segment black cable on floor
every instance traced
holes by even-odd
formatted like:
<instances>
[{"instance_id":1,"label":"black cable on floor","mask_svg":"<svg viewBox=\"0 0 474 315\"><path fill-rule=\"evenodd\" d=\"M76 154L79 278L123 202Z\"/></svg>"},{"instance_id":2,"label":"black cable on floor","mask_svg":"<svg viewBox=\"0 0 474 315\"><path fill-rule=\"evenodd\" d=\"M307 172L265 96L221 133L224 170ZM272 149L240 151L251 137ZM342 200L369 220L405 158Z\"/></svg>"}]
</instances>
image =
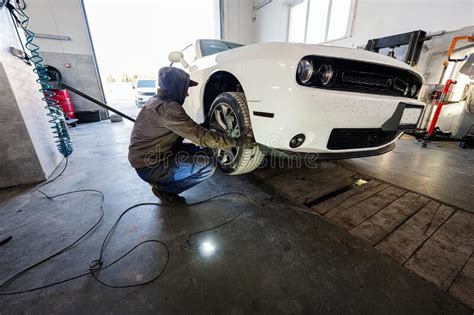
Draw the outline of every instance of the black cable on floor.
<instances>
[{"instance_id":1,"label":"black cable on floor","mask_svg":"<svg viewBox=\"0 0 474 315\"><path fill-rule=\"evenodd\" d=\"M126 288L140 286L148 284L158 279L163 274L167 267L169 262L170 251L168 245L161 240L151 239L140 242L127 251L122 255L108 264L104 265L103 258L103 254L107 244L111 236L119 224L124 215L133 209L144 206L162 206L158 203L141 203L132 206L122 212L106 235L102 243L98 258L94 260L89 264L88 271L68 278L44 285L23 290L3 293L0 292L0 296L13 295L36 291L68 282L88 275L92 276L94 280L103 285L110 288ZM117 263L133 252L137 248L148 243L153 243L163 247L166 252L165 263L158 273L148 280L136 283L120 285L112 285L98 278L98 273L102 270L106 269ZM29 271L59 255L66 252L92 232L101 222L104 216L104 210L103 206L104 200L104 195L101 191L90 189L85 189L72 191L50 196L39 189L53 182L64 174L68 166L68 159L66 156L65 165L58 175L52 179L38 186L37 191L49 199L53 199L62 196L78 193L90 192L99 194L101 196L100 215L96 222L84 233L80 237L64 248L22 270L6 280L0 286L0 290ZM238 213L222 223L211 227L190 233L186 242L190 247L192 236L220 228L232 222L244 213L247 209L250 203L250 198L245 194L238 192L229 192L214 196L192 204L188 204L189 207L203 204L227 195L239 195L245 197L247 201L244 207ZM182 234L175 237L176 238L186 234Z\"/></svg>"}]
</instances>

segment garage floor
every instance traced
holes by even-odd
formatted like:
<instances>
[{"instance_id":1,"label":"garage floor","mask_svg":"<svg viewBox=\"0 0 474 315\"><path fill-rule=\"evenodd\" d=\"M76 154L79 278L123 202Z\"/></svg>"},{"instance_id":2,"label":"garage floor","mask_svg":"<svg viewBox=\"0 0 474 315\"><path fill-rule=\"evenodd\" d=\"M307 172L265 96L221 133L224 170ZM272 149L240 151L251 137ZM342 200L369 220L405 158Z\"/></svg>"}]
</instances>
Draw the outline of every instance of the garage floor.
<instances>
[{"instance_id":1,"label":"garage floor","mask_svg":"<svg viewBox=\"0 0 474 315\"><path fill-rule=\"evenodd\" d=\"M462 283L472 284L472 224L469 212L433 201L425 197L358 173L337 163L323 163L324 167L308 170L262 170L250 176L229 177L217 174L209 181L187 192L186 196L192 203L223 192L241 192L250 196L250 204L246 211L234 221L216 230L195 236L195 242L212 241L216 247L215 255L204 257L183 248L189 233L222 223L238 213L248 200L242 195L227 195L210 202L187 208L143 207L127 215L112 237L105 253L105 263L112 261L140 241L152 238L164 241L170 249L169 265L161 277L150 285L138 288L114 289L103 287L88 276L45 290L0 298L0 309L8 313L83 312L147 313L156 312L230 313L267 312L298 313L302 312L427 313L471 314L471 309L458 301L464 298L453 291L462 291ZM140 181L126 160L130 124L101 122L77 127L72 133L76 150L64 176L43 189L51 194L78 189L97 189L105 192L104 221L94 232L66 253L59 256L13 283L1 292L14 291L44 284L87 271L88 264L97 257L102 239L122 211L135 203L156 202L147 184ZM43 197L32 186L0 190L0 237L12 235L14 239L0 248L1 281L75 239L98 219L100 196L86 193L49 200ZM165 265L165 252L163 247L147 243L122 261L99 274L100 278L113 284L120 284L144 280ZM422 269L429 273L434 268L430 254L440 249L448 250L448 263L455 261L456 269L436 287L415 274ZM390 257L392 252L402 256L406 268ZM403 240L413 251L401 250L396 244ZM362 186L352 185L357 178L365 178L368 182ZM286 187L298 188L302 194L296 196ZM303 186L313 188L309 199ZM391 218L392 230L382 223ZM455 235L466 235L467 239L450 239ZM413 237L398 232L406 229ZM386 245L382 249L373 243ZM337 183L341 178L345 185Z\"/></svg>"},{"instance_id":2,"label":"garage floor","mask_svg":"<svg viewBox=\"0 0 474 315\"><path fill-rule=\"evenodd\" d=\"M381 156L340 161L334 163L322 162L312 169L299 169L290 164L279 170L273 169L261 169L254 173L258 181L268 187L311 209L327 220L370 244L380 252L389 256L402 265L474 309L474 202L471 195L474 190L474 166L471 151L461 149L453 143L442 143L428 149L422 149L412 137L407 136L398 141L396 150Z\"/></svg>"}]
</instances>

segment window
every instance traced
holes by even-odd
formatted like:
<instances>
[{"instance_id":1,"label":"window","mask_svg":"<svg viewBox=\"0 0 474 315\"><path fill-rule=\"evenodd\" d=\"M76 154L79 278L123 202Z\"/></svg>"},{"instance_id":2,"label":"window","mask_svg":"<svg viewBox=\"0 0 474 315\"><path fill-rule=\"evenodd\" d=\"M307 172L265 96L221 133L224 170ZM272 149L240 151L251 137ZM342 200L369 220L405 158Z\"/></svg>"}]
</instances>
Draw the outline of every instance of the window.
<instances>
[{"instance_id":1,"label":"window","mask_svg":"<svg viewBox=\"0 0 474 315\"><path fill-rule=\"evenodd\" d=\"M307 14L308 0L306 0L298 4L294 5L290 8L289 30L288 39L291 42L304 42L305 38L306 18Z\"/></svg>"},{"instance_id":2,"label":"window","mask_svg":"<svg viewBox=\"0 0 474 315\"><path fill-rule=\"evenodd\" d=\"M184 59L187 63L192 62L196 60L195 45L193 44L189 44L191 45L186 46L182 51Z\"/></svg>"},{"instance_id":3,"label":"window","mask_svg":"<svg viewBox=\"0 0 474 315\"><path fill-rule=\"evenodd\" d=\"M329 22L329 26L327 30L327 36L326 40L332 40L344 37L347 32L350 14L351 8L352 0L332 0L331 3L331 8L329 16L330 18Z\"/></svg>"},{"instance_id":4,"label":"window","mask_svg":"<svg viewBox=\"0 0 474 315\"><path fill-rule=\"evenodd\" d=\"M201 53L203 57L219 53L220 52L236 48L243 46L244 45L218 40L200 40L200 43Z\"/></svg>"},{"instance_id":5,"label":"window","mask_svg":"<svg viewBox=\"0 0 474 315\"><path fill-rule=\"evenodd\" d=\"M308 27L307 32L306 42L311 43L320 43L326 41L326 32L328 21L330 4L330 0L314 0L310 2L308 18L307 27Z\"/></svg>"},{"instance_id":6,"label":"window","mask_svg":"<svg viewBox=\"0 0 474 315\"><path fill-rule=\"evenodd\" d=\"M299 2L291 7L290 11L288 37L288 41L292 42L321 43L342 38L349 34L356 0L305 0Z\"/></svg>"},{"instance_id":7,"label":"window","mask_svg":"<svg viewBox=\"0 0 474 315\"><path fill-rule=\"evenodd\" d=\"M83 3L86 11L91 33L100 71L102 77L121 82L123 73L129 76L148 77L156 74L157 70L164 65L169 65L168 54L173 51L178 51L199 38L216 39L220 37L220 21L219 0L122 0L118 1L110 0L75 0L74 3ZM195 51L193 47L189 51L183 52L186 60L190 63L195 60ZM59 22L67 24L67 17ZM0 38L4 32L0 25ZM50 3L62 3L65 1L59 0ZM47 2L38 2L38 7ZM70 6L68 2L61 8ZM174 65L179 66L180 62Z\"/></svg>"}]
</instances>

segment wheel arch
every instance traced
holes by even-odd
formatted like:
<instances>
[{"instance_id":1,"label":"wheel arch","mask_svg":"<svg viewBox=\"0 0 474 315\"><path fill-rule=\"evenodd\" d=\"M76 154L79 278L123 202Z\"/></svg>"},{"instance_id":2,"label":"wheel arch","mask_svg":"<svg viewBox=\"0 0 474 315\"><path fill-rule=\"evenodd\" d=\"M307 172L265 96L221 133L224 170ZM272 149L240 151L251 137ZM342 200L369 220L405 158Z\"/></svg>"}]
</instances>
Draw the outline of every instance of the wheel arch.
<instances>
[{"instance_id":1,"label":"wheel arch","mask_svg":"<svg viewBox=\"0 0 474 315\"><path fill-rule=\"evenodd\" d=\"M236 76L228 71L222 70L217 70L210 75L208 79L204 88L203 96L202 100L203 104L203 109L204 117L206 117L208 113L211 108L213 102L218 95L224 92L242 92L245 96L245 92L241 82Z\"/></svg>"}]
</instances>

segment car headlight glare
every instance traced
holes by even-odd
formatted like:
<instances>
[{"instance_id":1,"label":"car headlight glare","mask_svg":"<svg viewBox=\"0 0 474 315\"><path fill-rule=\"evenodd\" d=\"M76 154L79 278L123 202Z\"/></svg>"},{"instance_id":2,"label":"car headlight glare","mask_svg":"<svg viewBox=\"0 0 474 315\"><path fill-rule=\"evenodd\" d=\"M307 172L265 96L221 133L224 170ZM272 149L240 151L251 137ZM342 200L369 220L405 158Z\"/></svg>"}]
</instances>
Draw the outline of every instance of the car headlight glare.
<instances>
[{"instance_id":1,"label":"car headlight glare","mask_svg":"<svg viewBox=\"0 0 474 315\"><path fill-rule=\"evenodd\" d=\"M319 68L318 73L318 77L321 82L324 86L329 86L334 82L335 76L335 71L332 65L328 64L324 64Z\"/></svg>"},{"instance_id":2,"label":"car headlight glare","mask_svg":"<svg viewBox=\"0 0 474 315\"><path fill-rule=\"evenodd\" d=\"M309 83L313 78L314 76L315 71L314 70L314 66L312 61L307 59L304 59L299 62L297 69L297 75L300 81L305 84Z\"/></svg>"}]
</instances>

